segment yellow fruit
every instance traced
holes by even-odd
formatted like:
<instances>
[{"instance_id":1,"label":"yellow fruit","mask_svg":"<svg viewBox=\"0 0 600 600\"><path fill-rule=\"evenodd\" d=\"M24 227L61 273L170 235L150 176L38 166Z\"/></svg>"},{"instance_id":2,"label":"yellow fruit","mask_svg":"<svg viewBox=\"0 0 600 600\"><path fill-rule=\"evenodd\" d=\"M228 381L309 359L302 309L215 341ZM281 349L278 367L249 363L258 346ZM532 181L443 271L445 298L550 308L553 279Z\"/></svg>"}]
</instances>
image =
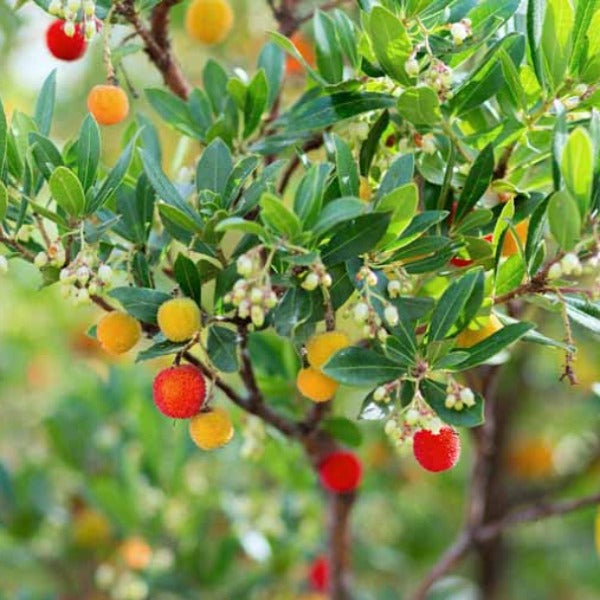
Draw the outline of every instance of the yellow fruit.
<instances>
[{"instance_id":1,"label":"yellow fruit","mask_svg":"<svg viewBox=\"0 0 600 600\"><path fill-rule=\"evenodd\" d=\"M191 438L198 447L203 450L212 450L223 446L231 440L234 434L234 430L229 415L225 410L218 408L214 408L209 411L200 413L191 419L189 425L189 430Z\"/></svg>"},{"instance_id":2,"label":"yellow fruit","mask_svg":"<svg viewBox=\"0 0 600 600\"><path fill-rule=\"evenodd\" d=\"M509 257L518 253L519 251L519 245L512 230L508 230L505 236L502 251L502 257ZM526 220L519 223L515 226L515 231L524 249L527 240L529 221Z\"/></svg>"},{"instance_id":3,"label":"yellow fruit","mask_svg":"<svg viewBox=\"0 0 600 600\"><path fill-rule=\"evenodd\" d=\"M175 298L164 303L159 307L157 318L160 329L167 339L173 342L182 342L190 339L200 330L201 324L201 314L198 306L191 298Z\"/></svg>"},{"instance_id":4,"label":"yellow fruit","mask_svg":"<svg viewBox=\"0 0 600 600\"><path fill-rule=\"evenodd\" d=\"M130 315L119 311L113 311L104 315L97 325L96 336L103 349L107 352L113 355L119 355L128 351L136 345L141 338L142 332L139 322Z\"/></svg>"},{"instance_id":5,"label":"yellow fruit","mask_svg":"<svg viewBox=\"0 0 600 600\"><path fill-rule=\"evenodd\" d=\"M232 28L234 19L233 11L227 0L192 0L186 13L185 24L188 35L201 42L210 45L218 43L224 40L230 32Z\"/></svg>"},{"instance_id":6,"label":"yellow fruit","mask_svg":"<svg viewBox=\"0 0 600 600\"><path fill-rule=\"evenodd\" d=\"M457 346L463 348L469 348L481 342L501 329L503 326L499 319L493 314L486 318L481 318L473 320L470 325L457 336Z\"/></svg>"},{"instance_id":7,"label":"yellow fruit","mask_svg":"<svg viewBox=\"0 0 600 600\"><path fill-rule=\"evenodd\" d=\"M350 345L349 340L345 332L335 331L314 335L306 344L307 358L310 365L316 369L321 367L330 359L333 354Z\"/></svg>"},{"instance_id":8,"label":"yellow fruit","mask_svg":"<svg viewBox=\"0 0 600 600\"><path fill-rule=\"evenodd\" d=\"M119 548L119 553L125 564L132 570L144 570L150 563L152 556L152 549L144 539L139 537L131 537L124 541Z\"/></svg>"},{"instance_id":9,"label":"yellow fruit","mask_svg":"<svg viewBox=\"0 0 600 600\"><path fill-rule=\"evenodd\" d=\"M365 177L361 177L360 180L359 196L362 201L366 202L370 202L372 198L372 189L368 180L369 179Z\"/></svg>"},{"instance_id":10,"label":"yellow fruit","mask_svg":"<svg viewBox=\"0 0 600 600\"><path fill-rule=\"evenodd\" d=\"M104 515L92 509L86 508L75 514L73 521L73 544L80 548L92 550L106 545L111 540L111 527L109 522Z\"/></svg>"},{"instance_id":11,"label":"yellow fruit","mask_svg":"<svg viewBox=\"0 0 600 600\"><path fill-rule=\"evenodd\" d=\"M302 395L315 402L325 402L331 400L339 388L338 382L326 376L314 368L310 367L299 370L297 378L297 386Z\"/></svg>"}]
</instances>

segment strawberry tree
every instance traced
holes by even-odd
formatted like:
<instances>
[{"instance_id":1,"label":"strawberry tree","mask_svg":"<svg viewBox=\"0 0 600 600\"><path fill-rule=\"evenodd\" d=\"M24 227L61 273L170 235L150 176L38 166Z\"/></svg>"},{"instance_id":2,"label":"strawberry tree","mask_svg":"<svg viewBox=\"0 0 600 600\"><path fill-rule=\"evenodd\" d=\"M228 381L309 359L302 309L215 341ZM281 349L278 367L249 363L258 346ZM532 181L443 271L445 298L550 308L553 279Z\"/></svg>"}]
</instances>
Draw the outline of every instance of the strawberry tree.
<instances>
[{"instance_id":1,"label":"strawberry tree","mask_svg":"<svg viewBox=\"0 0 600 600\"><path fill-rule=\"evenodd\" d=\"M297 0L268 1L280 29L269 33L253 72L230 71L212 59L205 64L201 86L193 86L171 50L169 31L172 1L69 2L39 0L40 6L63 21L51 36L69 61L98 36L103 44L107 81L93 89L79 134L60 148L50 137L57 81L54 73L45 81L33 115L0 113L0 267L6 272L12 260L26 260L39 267L46 285L59 285L66 302L94 303L108 312L90 331L110 353L135 352L137 361L171 355L174 365L157 375L154 400L165 416L190 419L190 433L200 448L210 450L227 443L234 434L227 412L227 400L304 448L330 505L326 591L335 599L351 598L350 516L363 476L361 463L349 447L360 441L360 420L377 420L389 441L431 471L445 471L459 460L461 439L471 428L476 449L468 516L462 533L422 583L413 585L415 598L425 598L431 585L475 547L498 536L511 525L597 503L600 495L505 514L491 522L481 506L490 482L488 468L494 453L496 384L515 344L547 345L564 354L564 384L576 384L576 335L600 334L598 213L600 182L599 8L597 1L530 0L520 13L521 0L466 2L443 0L367 0L327 3L312 12ZM144 90L154 118L132 112L119 159L112 166L102 162L102 128L126 119L130 104L119 82L127 53L142 49L164 78L165 87ZM298 390L282 397L256 369L254 353L266 331L274 334L280 348L292 349L304 364L290 385ZM233 14L227 2L194 1L185 25L192 36L203 43L217 43L231 28ZM194 169L166 174L155 121L165 122L198 150ZM335 416L335 406L345 401L339 384L364 390L364 402L355 420ZM285 94L286 64L294 59L306 76L306 88L297 98ZM309 21L315 41L314 63L290 39ZM114 24L127 25L141 44L125 51L112 45ZM538 327L551 318L562 325L562 339L549 338ZM207 30L203 23L208 14L223 31Z\"/></svg>"}]
</instances>

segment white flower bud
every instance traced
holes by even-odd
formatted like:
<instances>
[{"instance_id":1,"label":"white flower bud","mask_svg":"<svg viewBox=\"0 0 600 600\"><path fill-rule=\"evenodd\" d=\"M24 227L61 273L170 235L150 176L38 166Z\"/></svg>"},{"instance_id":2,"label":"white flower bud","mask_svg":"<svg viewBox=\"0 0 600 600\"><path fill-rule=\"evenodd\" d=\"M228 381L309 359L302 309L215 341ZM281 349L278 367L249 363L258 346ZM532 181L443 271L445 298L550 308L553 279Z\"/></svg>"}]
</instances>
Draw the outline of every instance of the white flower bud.
<instances>
[{"instance_id":1,"label":"white flower bud","mask_svg":"<svg viewBox=\"0 0 600 600\"><path fill-rule=\"evenodd\" d=\"M300 286L306 290L313 291L318 287L319 283L319 276L313 272L309 272Z\"/></svg>"},{"instance_id":2,"label":"white flower bud","mask_svg":"<svg viewBox=\"0 0 600 600\"><path fill-rule=\"evenodd\" d=\"M576 95L580 97L585 95L588 91L589 87L585 84L581 83L576 86L573 91Z\"/></svg>"},{"instance_id":3,"label":"white flower bud","mask_svg":"<svg viewBox=\"0 0 600 600\"><path fill-rule=\"evenodd\" d=\"M391 280L388 284L387 288L389 296L393 298L400 296L402 290L402 286L399 280Z\"/></svg>"},{"instance_id":4,"label":"white flower bud","mask_svg":"<svg viewBox=\"0 0 600 600\"><path fill-rule=\"evenodd\" d=\"M377 332L377 337L381 343L386 343L387 339L389 336L388 332L383 328L379 328Z\"/></svg>"},{"instance_id":5,"label":"white flower bud","mask_svg":"<svg viewBox=\"0 0 600 600\"><path fill-rule=\"evenodd\" d=\"M262 303L263 297L263 293L261 289L257 287L253 287L250 294L250 299L251 303L256 305Z\"/></svg>"},{"instance_id":6,"label":"white flower bud","mask_svg":"<svg viewBox=\"0 0 600 600\"><path fill-rule=\"evenodd\" d=\"M68 37L73 37L75 34L75 24L71 21L66 21L63 27L64 34Z\"/></svg>"},{"instance_id":7,"label":"white flower bud","mask_svg":"<svg viewBox=\"0 0 600 600\"><path fill-rule=\"evenodd\" d=\"M475 405L475 396L473 392L470 388L466 387L460 390L460 399L467 407L471 407Z\"/></svg>"},{"instance_id":8,"label":"white flower bud","mask_svg":"<svg viewBox=\"0 0 600 600\"><path fill-rule=\"evenodd\" d=\"M48 12L52 15L56 16L60 16L62 12L62 2L59 0L52 0L49 5L48 8Z\"/></svg>"},{"instance_id":9,"label":"white flower bud","mask_svg":"<svg viewBox=\"0 0 600 600\"><path fill-rule=\"evenodd\" d=\"M68 10L69 10L75 13L80 9L81 5L81 0L68 0L67 6Z\"/></svg>"},{"instance_id":10,"label":"white flower bud","mask_svg":"<svg viewBox=\"0 0 600 600\"><path fill-rule=\"evenodd\" d=\"M561 266L564 274L569 275L574 274L578 274L578 270L580 273L581 264L577 255L573 253L569 253L562 258L561 262Z\"/></svg>"},{"instance_id":11,"label":"white flower bud","mask_svg":"<svg viewBox=\"0 0 600 600\"><path fill-rule=\"evenodd\" d=\"M87 17L91 17L94 16L95 12L95 3L91 0L84 0L83 5L84 13ZM95 25L92 21L88 21L88 23L91 23L94 27L94 31L95 29ZM86 22L86 26L87 28L87 24Z\"/></svg>"},{"instance_id":12,"label":"white flower bud","mask_svg":"<svg viewBox=\"0 0 600 600\"><path fill-rule=\"evenodd\" d=\"M548 277L550 280L554 280L559 279L562 275L562 268L560 263L556 263L552 264L548 272Z\"/></svg>"},{"instance_id":13,"label":"white flower bud","mask_svg":"<svg viewBox=\"0 0 600 600\"><path fill-rule=\"evenodd\" d=\"M388 305L384 311L384 315L385 319L389 325L393 327L397 325L399 321L399 316L398 311L396 307L392 305Z\"/></svg>"},{"instance_id":14,"label":"white flower bud","mask_svg":"<svg viewBox=\"0 0 600 600\"><path fill-rule=\"evenodd\" d=\"M461 45L464 40L469 36L469 32L467 28L464 23L460 22L456 22L451 25L450 30L453 40L456 45Z\"/></svg>"},{"instance_id":15,"label":"white flower bud","mask_svg":"<svg viewBox=\"0 0 600 600\"><path fill-rule=\"evenodd\" d=\"M447 409L451 409L455 406L456 402L456 398L455 395L451 393L446 396L445 402L445 406Z\"/></svg>"},{"instance_id":16,"label":"white flower bud","mask_svg":"<svg viewBox=\"0 0 600 600\"><path fill-rule=\"evenodd\" d=\"M437 417L434 417L429 421L428 426L429 430L435 435L438 435L443 425L442 421Z\"/></svg>"},{"instance_id":17,"label":"white flower bud","mask_svg":"<svg viewBox=\"0 0 600 600\"><path fill-rule=\"evenodd\" d=\"M576 96L572 96L563 100L563 104L566 109L568 110L572 110L578 107L580 103L580 97Z\"/></svg>"},{"instance_id":18,"label":"white flower bud","mask_svg":"<svg viewBox=\"0 0 600 600\"><path fill-rule=\"evenodd\" d=\"M377 276L374 272L369 270L366 280L369 286L376 286L378 282L378 280Z\"/></svg>"},{"instance_id":19,"label":"white flower bud","mask_svg":"<svg viewBox=\"0 0 600 600\"><path fill-rule=\"evenodd\" d=\"M94 281L93 281L88 285L88 289L90 296L95 296L97 295L99 290L98 288L98 284Z\"/></svg>"},{"instance_id":20,"label":"white flower bud","mask_svg":"<svg viewBox=\"0 0 600 600\"><path fill-rule=\"evenodd\" d=\"M404 66L407 74L411 77L416 77L419 73L420 69L419 64L416 58L412 57L405 62Z\"/></svg>"},{"instance_id":21,"label":"white flower bud","mask_svg":"<svg viewBox=\"0 0 600 600\"><path fill-rule=\"evenodd\" d=\"M243 255L237 259L236 263L237 271L240 275L244 276L248 276L252 274L253 270L253 264L252 260L248 257Z\"/></svg>"},{"instance_id":22,"label":"white flower bud","mask_svg":"<svg viewBox=\"0 0 600 600\"><path fill-rule=\"evenodd\" d=\"M254 305L251 309L251 317L253 324L257 327L261 327L264 323L265 317L264 310L260 306Z\"/></svg>"},{"instance_id":23,"label":"white flower bud","mask_svg":"<svg viewBox=\"0 0 600 600\"><path fill-rule=\"evenodd\" d=\"M96 570L94 579L97 586L101 589L107 589L111 587L115 580L116 576L116 572L113 566L109 564L105 563L98 566Z\"/></svg>"},{"instance_id":24,"label":"white flower bud","mask_svg":"<svg viewBox=\"0 0 600 600\"><path fill-rule=\"evenodd\" d=\"M85 37L88 41L92 39L96 33L96 26L94 22L92 21L87 21L85 24L84 33ZM93 8L92 10L92 15L88 15L93 17Z\"/></svg>"},{"instance_id":25,"label":"white flower bud","mask_svg":"<svg viewBox=\"0 0 600 600\"><path fill-rule=\"evenodd\" d=\"M354 309L354 318L357 323L364 323L369 315L369 309L368 305L364 302L359 302Z\"/></svg>"},{"instance_id":26,"label":"white flower bud","mask_svg":"<svg viewBox=\"0 0 600 600\"><path fill-rule=\"evenodd\" d=\"M270 309L275 307L277 305L278 301L278 300L277 296L275 292L271 290L269 293L267 298L265 302L266 307Z\"/></svg>"},{"instance_id":27,"label":"white flower bud","mask_svg":"<svg viewBox=\"0 0 600 600\"><path fill-rule=\"evenodd\" d=\"M392 436L396 433L398 428L396 423L393 419L389 419L386 423L384 427L384 431L388 436Z\"/></svg>"},{"instance_id":28,"label":"white flower bud","mask_svg":"<svg viewBox=\"0 0 600 600\"><path fill-rule=\"evenodd\" d=\"M113 273L112 269L109 265L103 264L98 268L97 275L99 280L103 283L110 283L112 279Z\"/></svg>"},{"instance_id":29,"label":"white flower bud","mask_svg":"<svg viewBox=\"0 0 600 600\"><path fill-rule=\"evenodd\" d=\"M82 288L78 290L76 297L76 303L79 304L84 304L88 302L89 302L90 298L89 292L86 288Z\"/></svg>"},{"instance_id":30,"label":"white flower bud","mask_svg":"<svg viewBox=\"0 0 600 600\"><path fill-rule=\"evenodd\" d=\"M407 411L407 412L405 416L405 421L408 425L413 426L417 424L420 420L420 415L417 409L412 408Z\"/></svg>"},{"instance_id":31,"label":"white flower bud","mask_svg":"<svg viewBox=\"0 0 600 600\"><path fill-rule=\"evenodd\" d=\"M321 276L321 283L324 287L329 288L332 286L333 281L331 276L327 273L325 273L325 274Z\"/></svg>"},{"instance_id":32,"label":"white flower bud","mask_svg":"<svg viewBox=\"0 0 600 600\"><path fill-rule=\"evenodd\" d=\"M238 309L238 313L240 317L240 318L244 319L248 318L249 315L250 317L250 310L251 306L249 301L247 300L242 300L239 305Z\"/></svg>"},{"instance_id":33,"label":"white flower bud","mask_svg":"<svg viewBox=\"0 0 600 600\"><path fill-rule=\"evenodd\" d=\"M35 257L34 261L34 265L38 268L40 268L40 269L44 267L48 264L48 257L46 253L44 252L39 252Z\"/></svg>"},{"instance_id":34,"label":"white flower bud","mask_svg":"<svg viewBox=\"0 0 600 600\"><path fill-rule=\"evenodd\" d=\"M387 391L385 387L381 386L377 388L376 389L373 395L373 399L377 402L380 402L384 400L387 395Z\"/></svg>"},{"instance_id":35,"label":"white flower bud","mask_svg":"<svg viewBox=\"0 0 600 600\"><path fill-rule=\"evenodd\" d=\"M0 274L6 274L8 271L8 262L5 256L1 255L0 256Z\"/></svg>"},{"instance_id":36,"label":"white flower bud","mask_svg":"<svg viewBox=\"0 0 600 600\"><path fill-rule=\"evenodd\" d=\"M428 154L434 154L436 151L435 137L431 134L427 134L422 137L421 146L422 151Z\"/></svg>"}]
</instances>

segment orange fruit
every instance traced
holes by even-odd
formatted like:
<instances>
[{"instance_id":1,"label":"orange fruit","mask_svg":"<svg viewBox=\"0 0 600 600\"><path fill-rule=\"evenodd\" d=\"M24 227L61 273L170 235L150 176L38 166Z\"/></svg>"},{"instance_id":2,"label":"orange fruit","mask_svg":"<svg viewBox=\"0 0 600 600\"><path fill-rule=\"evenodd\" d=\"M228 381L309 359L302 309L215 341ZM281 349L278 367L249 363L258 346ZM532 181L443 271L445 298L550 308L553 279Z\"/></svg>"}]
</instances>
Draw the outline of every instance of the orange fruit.
<instances>
[{"instance_id":1,"label":"orange fruit","mask_svg":"<svg viewBox=\"0 0 600 600\"><path fill-rule=\"evenodd\" d=\"M94 86L89 93L87 101L88 110L94 117L99 124L108 126L117 124L123 121L129 115L129 100L127 95L122 88L115 85L107 84Z\"/></svg>"}]
</instances>

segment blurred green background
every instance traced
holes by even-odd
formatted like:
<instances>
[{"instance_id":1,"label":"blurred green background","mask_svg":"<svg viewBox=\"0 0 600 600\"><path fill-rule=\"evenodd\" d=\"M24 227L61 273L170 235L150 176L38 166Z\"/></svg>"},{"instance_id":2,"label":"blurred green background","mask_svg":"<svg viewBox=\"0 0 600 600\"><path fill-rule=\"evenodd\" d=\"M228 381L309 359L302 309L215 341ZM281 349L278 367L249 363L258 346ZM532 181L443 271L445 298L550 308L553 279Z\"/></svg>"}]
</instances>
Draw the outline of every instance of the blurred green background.
<instances>
[{"instance_id":1,"label":"blurred green background","mask_svg":"<svg viewBox=\"0 0 600 600\"><path fill-rule=\"evenodd\" d=\"M185 424L172 424L153 410L150 383L160 361L134 365L130 358L117 361L107 358L84 333L99 316L95 309L67 306L53 287L40 290L40 278L30 266L11 260L9 274L0 278L0 576L0 599L37 600L297 599L309 596L308 569L311 561L325 550L325 501L299 449L244 415L236 414L236 439L227 448L212 454L200 454L188 439ZM461 525L471 460L467 432L462 435L465 452L457 469L438 476L419 471L412 459L399 457L387 442L380 423L360 423L364 441L358 450L366 465L366 477L353 520L356 599L391 600L405 597L453 538ZM597 489L600 398L593 391L594 382L600 379L598 341L576 330L581 345L577 365L581 384L576 390L558 382L562 356L554 350L521 345L505 367L500 385L511 433L501 460L504 490L521 495L556 485L570 497ZM594 544L594 510L513 530L500 550L503 598L545 600L590 600L600 597L600 567ZM73 64L57 64L45 50L44 33L50 20L36 7L27 4L15 18L4 1L0 2L0 94L7 110L30 110L41 82L56 67L60 94L53 137L61 144L79 129L88 89L103 80L99 39L95 41L83 61ZM261 0L235 0L236 28L227 42L209 51L188 39L181 27L184 6L174 9L174 47L192 81L199 84L204 63L212 55L233 68L251 69L268 29L275 28L270 14ZM278 340L266 334L255 354L268 357L256 365L262 382L286 394L294 394L295 359L279 349ZM457 574L442 581L432 597L457 600L476 598L477 565L467 560ZM122 59L134 89L160 85L160 78L141 54ZM161 129L166 155L178 157L167 170L194 163L196 149L190 146L177 153L177 136ZM359 392L342 389L336 411L354 417L362 399ZM103 131L107 162L112 162L125 126ZM547 323L546 332L561 338L558 319ZM302 77L290 80L290 97L302 90ZM154 117L142 98L134 102L135 109ZM115 41L125 34L116 28Z\"/></svg>"}]
</instances>

